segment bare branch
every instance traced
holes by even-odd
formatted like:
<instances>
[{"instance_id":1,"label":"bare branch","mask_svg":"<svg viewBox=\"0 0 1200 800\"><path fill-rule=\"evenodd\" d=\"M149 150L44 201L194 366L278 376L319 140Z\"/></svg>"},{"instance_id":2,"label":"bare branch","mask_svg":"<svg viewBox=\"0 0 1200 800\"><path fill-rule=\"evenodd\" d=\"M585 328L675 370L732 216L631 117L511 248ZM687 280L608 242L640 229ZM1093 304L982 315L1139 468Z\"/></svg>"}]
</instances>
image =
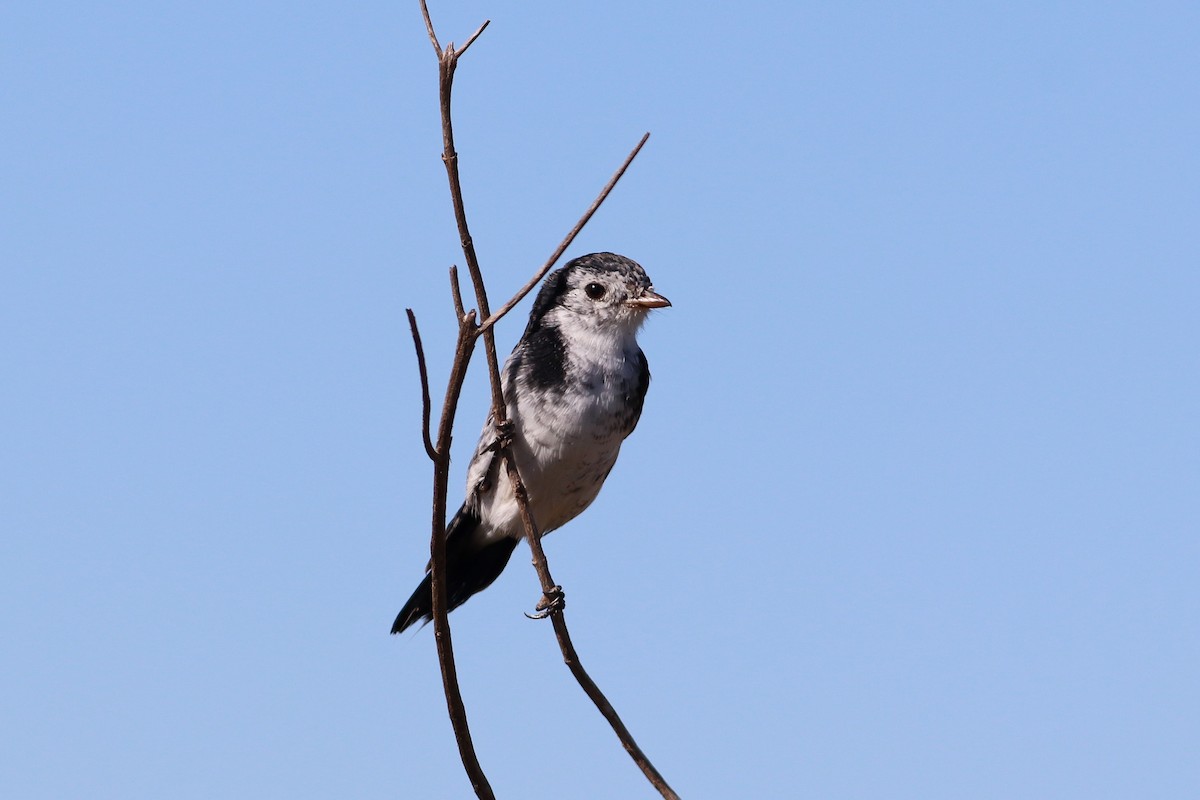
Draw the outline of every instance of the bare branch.
<instances>
[{"instance_id":1,"label":"bare branch","mask_svg":"<svg viewBox=\"0 0 1200 800\"><path fill-rule=\"evenodd\" d=\"M528 495L510 450L504 450L504 456L508 476L512 484L537 573L543 590L543 599L549 601L549 614L564 661L581 687L613 729L622 745L655 789L667 800L679 800L678 796L639 747L612 705L584 668L570 637L562 607L562 590L553 581L541 542L541 536L528 506Z\"/></svg>"},{"instance_id":2,"label":"bare branch","mask_svg":"<svg viewBox=\"0 0 1200 800\"><path fill-rule=\"evenodd\" d=\"M427 32L435 52L440 57L442 49L438 41L428 9L426 0L420 0L420 4L424 21L426 26Z\"/></svg>"},{"instance_id":3,"label":"bare branch","mask_svg":"<svg viewBox=\"0 0 1200 800\"><path fill-rule=\"evenodd\" d=\"M480 36L490 23L490 20L485 20L481 25L456 52L456 56L462 56L473 43Z\"/></svg>"},{"instance_id":4,"label":"bare branch","mask_svg":"<svg viewBox=\"0 0 1200 800\"><path fill-rule=\"evenodd\" d=\"M451 270L452 293L460 324L455 358L439 425L435 461L433 526L431 536L431 578L433 586L433 619L448 706L463 762L479 798L492 798L492 792L474 754L457 680L448 621L445 579L445 514L451 428L473 346L482 334L491 385L493 424L502 429L507 415L494 340L493 326L532 289L564 252L612 190L648 138L646 133L596 200L537 275L495 316L490 313L486 290L467 221L455 147L451 111L452 86L458 59L488 26L486 21L460 49L439 46L425 0L421 0L422 14L439 61L439 90L443 138L443 155L460 241L475 293L479 315L486 323L476 326L474 312L464 313L456 270ZM642 753L598 687L584 671L568 635L560 604L548 603L562 655L578 682L604 715L631 756L664 798L678 798ZM529 510L528 498L508 441L497 447L497 456L503 458L513 486L546 601L561 600L561 589L553 584L536 525Z\"/></svg>"},{"instance_id":5,"label":"bare branch","mask_svg":"<svg viewBox=\"0 0 1200 800\"><path fill-rule=\"evenodd\" d=\"M457 66L458 52L448 47L439 53L439 88L443 141L443 160L447 173L453 209L460 237L460 243L476 296L476 303L481 317L487 318L490 314L486 290L467 220L458 166L458 156L455 149L451 105L454 72ZM492 377L493 412L499 422L504 420L503 406L497 406L502 396L500 388L493 332L490 328L484 331L485 351L489 366L489 373Z\"/></svg>"},{"instance_id":6,"label":"bare branch","mask_svg":"<svg viewBox=\"0 0 1200 800\"><path fill-rule=\"evenodd\" d=\"M438 454L431 441L430 430L431 402L425 356L414 312L410 308L406 310L417 356L422 394L422 430L423 442L428 456L436 463Z\"/></svg>"},{"instance_id":7,"label":"bare branch","mask_svg":"<svg viewBox=\"0 0 1200 800\"><path fill-rule=\"evenodd\" d=\"M566 664L581 687L612 727L623 746L654 788L667 800L679 800L679 795L674 791L636 743L610 703L583 667L570 638L563 613L560 611L551 615L552 623Z\"/></svg>"},{"instance_id":8,"label":"bare branch","mask_svg":"<svg viewBox=\"0 0 1200 800\"><path fill-rule=\"evenodd\" d=\"M450 279L452 298L456 314L456 319L461 323L466 313L464 307L458 275L457 266L451 266L450 271Z\"/></svg>"},{"instance_id":9,"label":"bare branch","mask_svg":"<svg viewBox=\"0 0 1200 800\"><path fill-rule=\"evenodd\" d=\"M544 594L548 595L557 588L550 573L541 543L541 535L528 504L528 494L510 448L506 448L502 452L507 473L512 484L519 511L533 555L533 564L540 580Z\"/></svg>"},{"instance_id":10,"label":"bare branch","mask_svg":"<svg viewBox=\"0 0 1200 800\"><path fill-rule=\"evenodd\" d=\"M481 331L489 330L501 318L513 309L541 280L559 259L607 198L638 154L651 135L646 132L591 205L537 273L497 312L486 317L480 325Z\"/></svg>"},{"instance_id":11,"label":"bare branch","mask_svg":"<svg viewBox=\"0 0 1200 800\"><path fill-rule=\"evenodd\" d=\"M452 266L450 276L458 323L457 345L439 423L434 470L433 504L431 526L430 563L432 610L436 645L448 710L462 762L479 800L494 800L494 793L476 755L458 682L448 615L449 610L446 583L446 506L453 422L470 358L478 338L475 313L464 313L456 270ZM448 120L453 71L456 57L452 48L441 50L425 0L420 0L424 20L439 63L439 89L444 123ZM447 139L445 153L452 154L452 139ZM461 207L461 196L456 207L456 217Z\"/></svg>"},{"instance_id":12,"label":"bare branch","mask_svg":"<svg viewBox=\"0 0 1200 800\"><path fill-rule=\"evenodd\" d=\"M432 610L436 644L449 713L463 764L479 800L494 800L494 794L475 753L458 682L448 619L448 601L446 585L446 504L452 432L457 407L471 354L476 341L474 311L461 317L455 353L438 428L437 457L434 462L434 492L431 540L431 554Z\"/></svg>"}]
</instances>

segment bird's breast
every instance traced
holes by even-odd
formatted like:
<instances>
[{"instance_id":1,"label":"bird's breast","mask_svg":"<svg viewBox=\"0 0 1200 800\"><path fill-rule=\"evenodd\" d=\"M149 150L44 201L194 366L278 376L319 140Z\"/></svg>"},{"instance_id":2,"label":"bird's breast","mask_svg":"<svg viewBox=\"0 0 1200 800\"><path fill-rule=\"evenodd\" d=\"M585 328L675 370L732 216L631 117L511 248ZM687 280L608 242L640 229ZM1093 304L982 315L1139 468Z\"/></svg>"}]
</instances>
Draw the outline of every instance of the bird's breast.
<instances>
[{"instance_id":1,"label":"bird's breast","mask_svg":"<svg viewBox=\"0 0 1200 800\"><path fill-rule=\"evenodd\" d=\"M505 394L514 428L513 449L521 476L527 489L534 518L542 532L554 530L577 516L596 498L619 453L621 443L635 426L645 386L638 387L644 365L634 341L619 340L582 342L568 336L564 343L562 369L553 382L523 359L506 364ZM515 502L507 481L499 481L492 495L480 499L488 509L486 515L504 535L522 535Z\"/></svg>"}]
</instances>

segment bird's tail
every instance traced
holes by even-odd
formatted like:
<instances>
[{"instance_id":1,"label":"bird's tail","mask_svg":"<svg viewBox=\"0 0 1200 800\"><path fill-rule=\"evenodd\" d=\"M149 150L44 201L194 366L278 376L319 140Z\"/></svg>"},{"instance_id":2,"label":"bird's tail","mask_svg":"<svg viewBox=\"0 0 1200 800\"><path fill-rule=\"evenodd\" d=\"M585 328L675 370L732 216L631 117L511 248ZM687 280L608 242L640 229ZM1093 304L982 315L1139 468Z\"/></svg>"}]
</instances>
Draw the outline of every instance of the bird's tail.
<instances>
[{"instance_id":1,"label":"bird's tail","mask_svg":"<svg viewBox=\"0 0 1200 800\"><path fill-rule=\"evenodd\" d=\"M453 610L467 601L470 597L491 585L504 569L517 543L518 539L506 538L491 542L479 542L476 535L480 525L479 517L464 506L455 514L447 529L446 554L446 566L448 609ZM420 619L426 622L432 619L432 595L431 576L428 572L397 616L391 630L393 634L400 633Z\"/></svg>"}]
</instances>

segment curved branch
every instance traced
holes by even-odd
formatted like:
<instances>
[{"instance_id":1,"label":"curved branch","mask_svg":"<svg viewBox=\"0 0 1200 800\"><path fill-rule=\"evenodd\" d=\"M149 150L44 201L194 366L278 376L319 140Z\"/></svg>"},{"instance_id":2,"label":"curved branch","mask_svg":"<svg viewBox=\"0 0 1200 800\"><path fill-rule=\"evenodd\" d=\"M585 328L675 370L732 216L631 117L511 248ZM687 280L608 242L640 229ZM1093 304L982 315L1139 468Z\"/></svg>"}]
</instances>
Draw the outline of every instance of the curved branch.
<instances>
[{"instance_id":1,"label":"curved branch","mask_svg":"<svg viewBox=\"0 0 1200 800\"><path fill-rule=\"evenodd\" d=\"M475 753L458 682L448 617L449 610L446 583L446 504L450 459L449 455L455 414L470 358L476 341L474 311L460 319L456 350L438 428L437 456L434 460L434 494L432 518L430 571L431 575L432 609L435 638L449 714L463 764L477 796L482 800L494 800L494 794Z\"/></svg>"},{"instance_id":2,"label":"curved branch","mask_svg":"<svg viewBox=\"0 0 1200 800\"><path fill-rule=\"evenodd\" d=\"M411 308L406 309L417 357L422 393L422 435L426 452L430 459L436 463L438 459L438 453L431 442L430 433L431 402L425 356L415 316Z\"/></svg>"}]
</instances>

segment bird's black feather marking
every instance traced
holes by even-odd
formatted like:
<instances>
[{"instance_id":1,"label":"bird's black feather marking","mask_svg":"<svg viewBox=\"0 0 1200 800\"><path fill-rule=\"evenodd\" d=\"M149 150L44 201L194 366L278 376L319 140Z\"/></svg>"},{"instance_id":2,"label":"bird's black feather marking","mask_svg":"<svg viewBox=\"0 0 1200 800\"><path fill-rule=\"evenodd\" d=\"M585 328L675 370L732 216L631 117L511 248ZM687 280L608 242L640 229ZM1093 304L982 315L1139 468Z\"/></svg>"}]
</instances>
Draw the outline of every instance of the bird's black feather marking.
<instances>
[{"instance_id":1,"label":"bird's black feather marking","mask_svg":"<svg viewBox=\"0 0 1200 800\"><path fill-rule=\"evenodd\" d=\"M542 321L549 310L555 306L568 289L567 279L569 271L578 259L551 273L546 279L537 295L530 313L530 318L522 338L524 341L539 330L542 326Z\"/></svg>"},{"instance_id":2,"label":"bird's black feather marking","mask_svg":"<svg viewBox=\"0 0 1200 800\"><path fill-rule=\"evenodd\" d=\"M480 523L478 516L464 505L455 515L447 529L446 560L448 611L452 611L467 601L470 597L491 585L505 568L517 543L517 539L503 539L478 546L473 537ZM393 634L400 633L419 620L432 620L432 583L430 573L426 575L397 616L391 630Z\"/></svg>"},{"instance_id":3,"label":"bird's black feather marking","mask_svg":"<svg viewBox=\"0 0 1200 800\"><path fill-rule=\"evenodd\" d=\"M521 353L517 358L522 358L526 367L525 374L530 385L539 389L562 391L566 377L566 365L567 355L564 339L558 328L551 325L541 327L526 339L521 348Z\"/></svg>"}]
</instances>

